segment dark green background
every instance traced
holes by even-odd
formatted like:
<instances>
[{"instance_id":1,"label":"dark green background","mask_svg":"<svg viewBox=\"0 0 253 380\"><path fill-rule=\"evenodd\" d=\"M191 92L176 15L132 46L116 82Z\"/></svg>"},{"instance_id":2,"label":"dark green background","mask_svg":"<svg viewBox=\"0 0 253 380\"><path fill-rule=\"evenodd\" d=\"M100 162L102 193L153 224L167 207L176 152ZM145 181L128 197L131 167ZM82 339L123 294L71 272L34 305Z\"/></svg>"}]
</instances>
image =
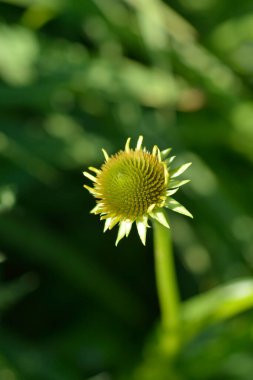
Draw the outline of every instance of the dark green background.
<instances>
[{"instance_id":1,"label":"dark green background","mask_svg":"<svg viewBox=\"0 0 253 380\"><path fill-rule=\"evenodd\" d=\"M135 230L115 248L116 229L104 234L98 217L88 214L95 202L83 187L84 179L81 172L89 166L99 166L103 163L102 146L111 154L123 148L127 137L131 136L134 144L141 133L149 150L155 143L162 149L172 147L178 165L188 160L194 163L185 176L192 181L175 197L194 214L194 221L170 212L178 278L182 300L233 280L253 276L253 99L253 0L236 1L224 0L180 0L176 1L146 0L0 0L0 302L0 380L33 380L130 379L143 361L145 349L150 343L159 318L153 263L152 230L148 231L147 247L142 247ZM179 355L174 373L165 367L158 376L148 368L149 376L138 374L134 378L140 380L220 380L252 380L253 366L253 314L250 310L230 320L211 326L193 340Z\"/></svg>"}]
</instances>

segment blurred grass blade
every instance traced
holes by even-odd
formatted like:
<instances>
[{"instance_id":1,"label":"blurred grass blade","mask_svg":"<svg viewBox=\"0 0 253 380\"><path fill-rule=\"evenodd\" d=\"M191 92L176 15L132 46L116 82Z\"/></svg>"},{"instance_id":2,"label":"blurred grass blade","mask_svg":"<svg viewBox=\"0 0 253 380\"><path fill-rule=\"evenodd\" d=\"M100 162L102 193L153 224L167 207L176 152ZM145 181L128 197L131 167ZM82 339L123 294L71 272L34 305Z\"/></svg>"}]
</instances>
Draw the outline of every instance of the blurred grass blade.
<instances>
[{"instance_id":1,"label":"blurred grass blade","mask_svg":"<svg viewBox=\"0 0 253 380\"><path fill-rule=\"evenodd\" d=\"M195 297L184 303L182 307L182 322L188 334L193 335L197 333L201 330L215 323L223 321L253 307L253 279L247 279L245 280L237 281L228 285L220 286L201 295Z\"/></svg>"}]
</instances>

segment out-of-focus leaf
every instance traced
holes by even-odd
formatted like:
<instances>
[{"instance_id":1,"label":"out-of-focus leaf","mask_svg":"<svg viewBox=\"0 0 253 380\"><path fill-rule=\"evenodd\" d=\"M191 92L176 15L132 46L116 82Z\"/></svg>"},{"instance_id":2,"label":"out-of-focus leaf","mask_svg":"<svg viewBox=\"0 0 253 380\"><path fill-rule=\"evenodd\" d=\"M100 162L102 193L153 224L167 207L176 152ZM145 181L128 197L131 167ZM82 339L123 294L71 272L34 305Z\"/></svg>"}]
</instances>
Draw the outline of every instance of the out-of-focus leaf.
<instances>
[{"instance_id":1,"label":"out-of-focus leaf","mask_svg":"<svg viewBox=\"0 0 253 380\"><path fill-rule=\"evenodd\" d=\"M0 132L0 154L6 157L11 161L12 161L26 171L31 175L36 178L43 182L48 183L54 182L57 177L59 178L59 174L54 167L38 157L36 157L20 144L6 135Z\"/></svg>"},{"instance_id":2,"label":"out-of-focus leaf","mask_svg":"<svg viewBox=\"0 0 253 380\"><path fill-rule=\"evenodd\" d=\"M187 334L193 335L199 332L200 330L205 328L216 322L221 322L253 307L253 279L246 279L229 284L230 285L219 286L203 294L196 296L182 304L182 322Z\"/></svg>"},{"instance_id":3,"label":"out-of-focus leaf","mask_svg":"<svg viewBox=\"0 0 253 380\"><path fill-rule=\"evenodd\" d=\"M143 0L123 0L127 3L134 7L137 11L137 16L139 19L141 24L144 37L146 41L147 45L154 48L155 44L154 37L152 39L150 31L153 30L158 40L157 43L158 47L168 48L168 40L166 37L170 36L170 35L180 41L185 41L189 42L195 38L195 32L193 27L182 17L170 7L159 0L150 0L148 4Z\"/></svg>"},{"instance_id":4,"label":"out-of-focus leaf","mask_svg":"<svg viewBox=\"0 0 253 380\"><path fill-rule=\"evenodd\" d=\"M8 4L12 4L18 6L24 6L24 7L36 4L39 4L43 6L50 5L56 6L63 3L64 0L54 0L53 2L49 0L3 0L1 1Z\"/></svg>"},{"instance_id":5,"label":"out-of-focus leaf","mask_svg":"<svg viewBox=\"0 0 253 380\"><path fill-rule=\"evenodd\" d=\"M105 60L101 59L91 61L85 71L81 70L73 75L73 80L72 85L80 91L91 88L92 89L101 91L104 96L118 99L118 96L128 96L138 101L143 105L155 107L161 107L175 103L180 93L183 83L178 82L167 72L162 70L149 68L129 60L123 60L120 65L116 62Z\"/></svg>"},{"instance_id":6,"label":"out-of-focus leaf","mask_svg":"<svg viewBox=\"0 0 253 380\"><path fill-rule=\"evenodd\" d=\"M27 294L34 290L37 286L38 281L36 277L37 276L35 276L31 274L26 274L18 279L13 281L6 284L0 283L0 310L1 312L7 309L14 304L24 297Z\"/></svg>"},{"instance_id":7,"label":"out-of-focus leaf","mask_svg":"<svg viewBox=\"0 0 253 380\"><path fill-rule=\"evenodd\" d=\"M76 368L70 369L66 366L64 361L60 361L55 351L53 354L46 349L36 344L31 344L17 337L9 331L0 329L0 334L1 338L0 343L0 349L1 353L5 357L0 356L0 370L1 368L1 358L3 361L3 370L7 369L7 371L0 372L1 380L17 379L18 380L32 380L36 379L41 380L67 380L71 379L76 380L82 380L81 376Z\"/></svg>"},{"instance_id":8,"label":"out-of-focus leaf","mask_svg":"<svg viewBox=\"0 0 253 380\"><path fill-rule=\"evenodd\" d=\"M18 373L16 370L15 366L13 366L7 358L1 353L0 356L0 377L2 380L15 379L20 380L20 378Z\"/></svg>"},{"instance_id":9,"label":"out-of-focus leaf","mask_svg":"<svg viewBox=\"0 0 253 380\"><path fill-rule=\"evenodd\" d=\"M21 85L29 83L33 79L35 68L35 62L38 56L39 50L37 40L34 34L30 30L20 26L12 27L5 25L0 25L0 73L3 79L14 85Z\"/></svg>"},{"instance_id":10,"label":"out-of-focus leaf","mask_svg":"<svg viewBox=\"0 0 253 380\"><path fill-rule=\"evenodd\" d=\"M0 188L0 214L5 211L7 211L14 207L16 200L16 195L13 189L9 186L10 187L7 186Z\"/></svg>"},{"instance_id":11,"label":"out-of-focus leaf","mask_svg":"<svg viewBox=\"0 0 253 380\"><path fill-rule=\"evenodd\" d=\"M121 316L127 323L134 324L140 320L143 313L141 306L141 302L135 294L131 294L126 289L106 272L101 266L79 250L72 246L62 237L57 237L56 234L52 235L48 230L35 222L31 223L27 220L18 220L6 215L4 219L0 219L0 233L1 239L17 248L21 248L20 252L34 261L39 262L63 276L75 286L85 293L91 294L115 313ZM38 240L40 243L38 247Z\"/></svg>"}]
</instances>

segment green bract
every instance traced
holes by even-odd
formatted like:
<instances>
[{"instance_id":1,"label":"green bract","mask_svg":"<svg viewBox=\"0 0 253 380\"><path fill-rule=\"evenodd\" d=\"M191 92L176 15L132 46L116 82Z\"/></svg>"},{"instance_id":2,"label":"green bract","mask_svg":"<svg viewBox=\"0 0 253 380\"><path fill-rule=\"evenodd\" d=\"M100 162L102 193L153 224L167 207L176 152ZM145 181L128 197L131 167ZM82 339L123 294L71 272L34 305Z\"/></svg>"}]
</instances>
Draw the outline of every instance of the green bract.
<instances>
[{"instance_id":1,"label":"green bract","mask_svg":"<svg viewBox=\"0 0 253 380\"><path fill-rule=\"evenodd\" d=\"M171 149L160 151L158 147L154 146L152 152L147 151L146 148L142 148L143 137L139 136L135 150L130 148L130 138L126 141L125 149L110 157L104 149L105 162L100 169L91 167L88 169L96 174L94 175L87 172L82 173L94 183L94 187L84 186L97 200L97 204L91 212L92 213L101 215L101 219L105 219L105 226L104 231L112 228L119 223L119 229L116 244L125 236L129 235L133 223L136 223L138 232L142 242L145 244L146 238L146 232L148 225L148 218L155 219L169 229L169 225L164 207L168 208L191 217L193 216L184 207L171 197L178 189L181 186L190 181L187 180L181 181L174 179L181 174L189 167L191 163L185 164L174 170L170 170L170 165L175 157L167 158Z\"/></svg>"}]
</instances>

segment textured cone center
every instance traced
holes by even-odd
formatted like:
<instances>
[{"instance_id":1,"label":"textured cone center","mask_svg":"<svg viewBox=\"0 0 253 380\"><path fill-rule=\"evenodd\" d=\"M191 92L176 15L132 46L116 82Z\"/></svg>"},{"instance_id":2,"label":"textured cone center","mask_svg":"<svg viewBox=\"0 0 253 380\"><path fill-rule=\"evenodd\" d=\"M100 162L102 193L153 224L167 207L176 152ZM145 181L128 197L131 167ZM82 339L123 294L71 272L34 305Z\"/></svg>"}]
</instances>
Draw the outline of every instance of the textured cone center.
<instances>
[{"instance_id":1,"label":"textured cone center","mask_svg":"<svg viewBox=\"0 0 253 380\"><path fill-rule=\"evenodd\" d=\"M131 151L128 152L122 151L109 159L102 167L102 171L98 176L97 181L96 190L103 205L104 210L107 214L133 220L146 214L149 207L154 204L158 205L162 201L161 197L165 194L166 187L164 169L164 164L155 157L149 153L141 151Z\"/></svg>"}]
</instances>

